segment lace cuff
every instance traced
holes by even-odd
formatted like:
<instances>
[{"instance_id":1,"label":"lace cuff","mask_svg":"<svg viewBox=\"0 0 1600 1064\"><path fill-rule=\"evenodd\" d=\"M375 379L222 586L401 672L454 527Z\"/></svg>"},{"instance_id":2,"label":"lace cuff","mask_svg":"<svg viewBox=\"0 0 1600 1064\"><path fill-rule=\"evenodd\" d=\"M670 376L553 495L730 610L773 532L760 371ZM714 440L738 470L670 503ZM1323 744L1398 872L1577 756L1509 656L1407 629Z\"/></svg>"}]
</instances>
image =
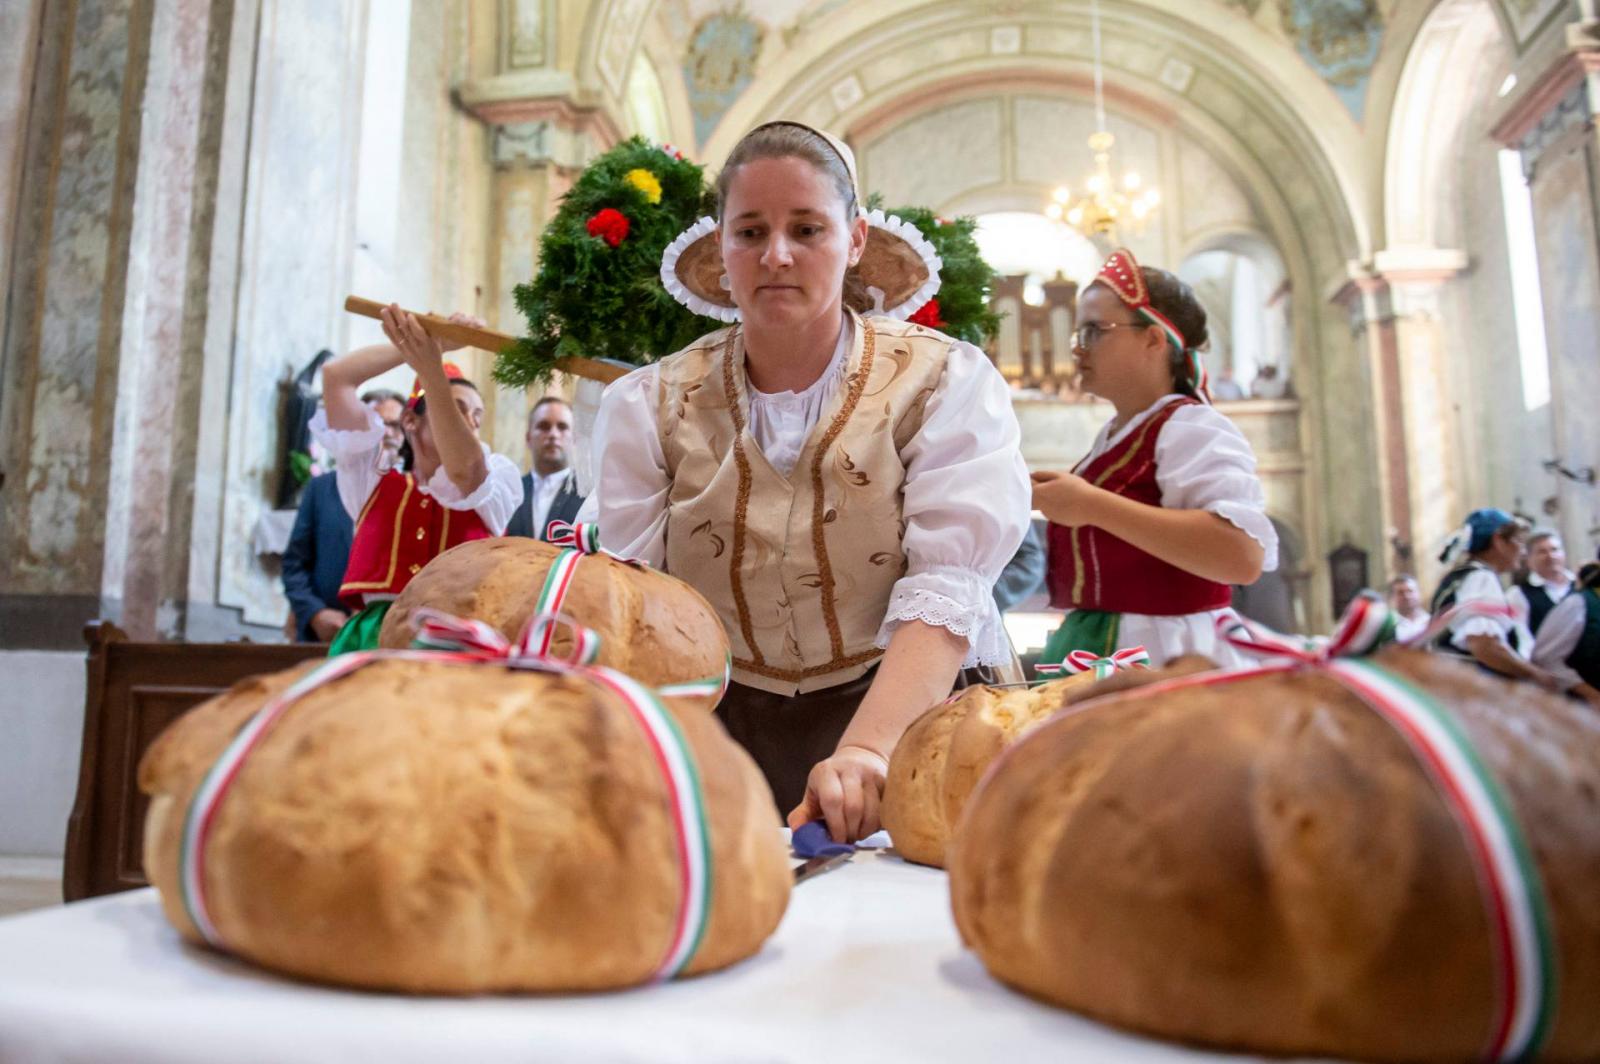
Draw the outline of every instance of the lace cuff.
<instances>
[{"instance_id":1,"label":"lace cuff","mask_svg":"<svg viewBox=\"0 0 1600 1064\"><path fill-rule=\"evenodd\" d=\"M1278 568L1278 538L1269 518L1260 510L1245 504L1223 500L1206 507L1208 511L1227 521L1244 532L1259 544L1263 550L1262 572L1268 572Z\"/></svg>"},{"instance_id":2,"label":"lace cuff","mask_svg":"<svg viewBox=\"0 0 1600 1064\"><path fill-rule=\"evenodd\" d=\"M328 423L325 408L319 408L308 422L308 430L318 443L338 459L350 455L363 455L380 447L384 441L385 427L380 416L373 410L366 410L368 422L366 428L349 430L331 428Z\"/></svg>"},{"instance_id":3,"label":"lace cuff","mask_svg":"<svg viewBox=\"0 0 1600 1064\"><path fill-rule=\"evenodd\" d=\"M893 632L905 622L914 620L945 629L968 640L969 649L961 667L1010 664L1012 649L990 588L980 575L968 570L945 568L907 575L895 585L875 645L886 649Z\"/></svg>"},{"instance_id":4,"label":"lace cuff","mask_svg":"<svg viewBox=\"0 0 1600 1064\"><path fill-rule=\"evenodd\" d=\"M480 447L484 455L486 475L476 488L465 494L449 476L443 465L438 466L423 488L444 507L460 511L476 509L493 494L495 486L490 466L493 456L487 445L480 442Z\"/></svg>"}]
</instances>

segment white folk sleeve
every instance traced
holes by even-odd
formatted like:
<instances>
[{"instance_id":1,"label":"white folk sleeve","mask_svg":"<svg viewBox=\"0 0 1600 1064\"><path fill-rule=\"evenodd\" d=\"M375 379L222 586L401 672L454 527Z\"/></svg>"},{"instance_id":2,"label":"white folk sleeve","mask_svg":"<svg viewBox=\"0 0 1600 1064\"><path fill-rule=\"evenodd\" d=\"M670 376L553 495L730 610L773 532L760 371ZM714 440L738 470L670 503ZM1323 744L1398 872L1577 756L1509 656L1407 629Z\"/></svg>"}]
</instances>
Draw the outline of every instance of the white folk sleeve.
<instances>
[{"instance_id":1,"label":"white folk sleeve","mask_svg":"<svg viewBox=\"0 0 1600 1064\"><path fill-rule=\"evenodd\" d=\"M922 428L903 451L907 474L903 489L904 548L908 561L908 572L895 584L876 645L886 647L894 629L914 619L967 638L970 648L963 667L1010 662L1012 652L991 589L1020 545L1029 523L1031 488L1020 450L1020 431L1007 384L980 350L959 342L951 350L943 376L927 406Z\"/></svg>"},{"instance_id":2,"label":"white folk sleeve","mask_svg":"<svg viewBox=\"0 0 1600 1064\"><path fill-rule=\"evenodd\" d=\"M355 430L336 430L329 427L325 409L319 408L308 423L308 429L317 442L334 457L337 486L342 504L352 519L357 518L382 476L378 464L381 457L385 432L384 422L375 411L367 409L367 428Z\"/></svg>"},{"instance_id":3,"label":"white folk sleeve","mask_svg":"<svg viewBox=\"0 0 1600 1064\"><path fill-rule=\"evenodd\" d=\"M1532 654L1532 664L1556 676L1565 690L1569 690L1583 682L1582 677L1567 663L1581 639L1587 619L1587 608L1582 592L1568 594L1549 614L1540 627Z\"/></svg>"},{"instance_id":4,"label":"white folk sleeve","mask_svg":"<svg viewBox=\"0 0 1600 1064\"><path fill-rule=\"evenodd\" d=\"M1507 606L1506 594L1495 574L1487 569L1474 569L1459 585L1454 603L1459 606L1471 602L1478 602L1499 607ZM1477 616L1464 618L1451 625L1449 642L1461 651L1468 652L1468 638L1478 635L1489 635L1509 643L1508 635L1514 624L1513 619Z\"/></svg>"},{"instance_id":5,"label":"white folk sleeve","mask_svg":"<svg viewBox=\"0 0 1600 1064\"><path fill-rule=\"evenodd\" d=\"M1278 568L1278 536L1266 512L1265 496L1256 469L1256 460L1250 444L1229 418L1209 406L1184 406L1168 420L1157 441L1157 480L1164 509L1206 510L1230 522L1255 540L1263 548L1263 572Z\"/></svg>"},{"instance_id":6,"label":"white folk sleeve","mask_svg":"<svg viewBox=\"0 0 1600 1064\"><path fill-rule=\"evenodd\" d=\"M623 557L636 558L658 569L663 566L670 481L656 423L656 411L659 369L651 365L613 382L605 391L597 418L593 450L594 486L581 511L579 520L599 522L602 547Z\"/></svg>"},{"instance_id":7,"label":"white folk sleeve","mask_svg":"<svg viewBox=\"0 0 1600 1064\"><path fill-rule=\"evenodd\" d=\"M503 535L508 522L522 501L521 475L513 462L506 456L494 453L480 441L486 464L487 474L484 480L469 493L463 493L450 478L442 466L436 469L426 486L428 493L446 507L458 511L476 511L492 536Z\"/></svg>"}]
</instances>

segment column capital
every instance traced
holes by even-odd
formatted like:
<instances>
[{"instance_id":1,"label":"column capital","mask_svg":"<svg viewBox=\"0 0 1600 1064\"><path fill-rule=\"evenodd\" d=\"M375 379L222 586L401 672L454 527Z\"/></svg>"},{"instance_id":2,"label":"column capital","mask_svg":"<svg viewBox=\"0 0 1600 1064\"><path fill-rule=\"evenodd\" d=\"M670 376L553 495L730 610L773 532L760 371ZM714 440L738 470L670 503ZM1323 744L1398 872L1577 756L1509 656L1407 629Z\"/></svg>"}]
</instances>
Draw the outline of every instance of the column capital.
<instances>
[{"instance_id":1,"label":"column capital","mask_svg":"<svg viewBox=\"0 0 1600 1064\"><path fill-rule=\"evenodd\" d=\"M497 167L552 165L573 172L582 170L594 157L623 140L622 130L608 108L593 94L579 90L570 74L554 71L523 71L465 83L458 90L458 98L467 111L492 129L492 158Z\"/></svg>"}]
</instances>

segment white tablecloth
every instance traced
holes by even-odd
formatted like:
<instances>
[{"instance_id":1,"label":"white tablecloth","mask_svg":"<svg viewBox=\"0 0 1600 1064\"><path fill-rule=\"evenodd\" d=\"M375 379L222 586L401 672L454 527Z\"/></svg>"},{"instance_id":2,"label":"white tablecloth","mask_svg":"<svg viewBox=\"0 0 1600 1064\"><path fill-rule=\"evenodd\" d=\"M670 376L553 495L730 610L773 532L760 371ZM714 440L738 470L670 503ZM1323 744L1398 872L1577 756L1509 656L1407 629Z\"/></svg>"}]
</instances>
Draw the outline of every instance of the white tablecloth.
<instances>
[{"instance_id":1,"label":"white tablecloth","mask_svg":"<svg viewBox=\"0 0 1600 1064\"><path fill-rule=\"evenodd\" d=\"M848 865L799 885L780 929L756 956L723 972L629 992L568 997L413 998L332 990L281 979L224 956L184 946L162 917L154 890L144 890L0 920L0 1061L10 1064L115 1062L121 1064L384 1062L681 1061L877 1061L894 1060L1159 1062L1231 1059L1127 1035L1032 1001L999 985L957 941L944 873L910 865L888 854L862 853Z\"/></svg>"}]
</instances>

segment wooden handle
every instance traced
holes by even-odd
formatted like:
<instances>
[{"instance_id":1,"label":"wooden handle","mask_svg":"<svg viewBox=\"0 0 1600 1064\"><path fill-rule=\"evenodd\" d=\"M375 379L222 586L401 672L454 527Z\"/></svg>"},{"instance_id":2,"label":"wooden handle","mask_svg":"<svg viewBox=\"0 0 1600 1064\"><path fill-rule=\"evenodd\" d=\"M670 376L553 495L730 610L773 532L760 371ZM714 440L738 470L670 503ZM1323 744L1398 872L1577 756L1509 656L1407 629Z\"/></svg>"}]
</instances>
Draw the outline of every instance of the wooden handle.
<instances>
[{"instance_id":1,"label":"wooden handle","mask_svg":"<svg viewBox=\"0 0 1600 1064\"><path fill-rule=\"evenodd\" d=\"M517 342L517 337L493 330L460 324L439 316L412 312L427 333L432 336L497 354ZM631 368L579 357L567 357L557 361L555 368L561 372L605 383L609 383L631 372ZM382 310L387 304L351 295L347 298L344 305L347 312L380 320Z\"/></svg>"}]
</instances>

